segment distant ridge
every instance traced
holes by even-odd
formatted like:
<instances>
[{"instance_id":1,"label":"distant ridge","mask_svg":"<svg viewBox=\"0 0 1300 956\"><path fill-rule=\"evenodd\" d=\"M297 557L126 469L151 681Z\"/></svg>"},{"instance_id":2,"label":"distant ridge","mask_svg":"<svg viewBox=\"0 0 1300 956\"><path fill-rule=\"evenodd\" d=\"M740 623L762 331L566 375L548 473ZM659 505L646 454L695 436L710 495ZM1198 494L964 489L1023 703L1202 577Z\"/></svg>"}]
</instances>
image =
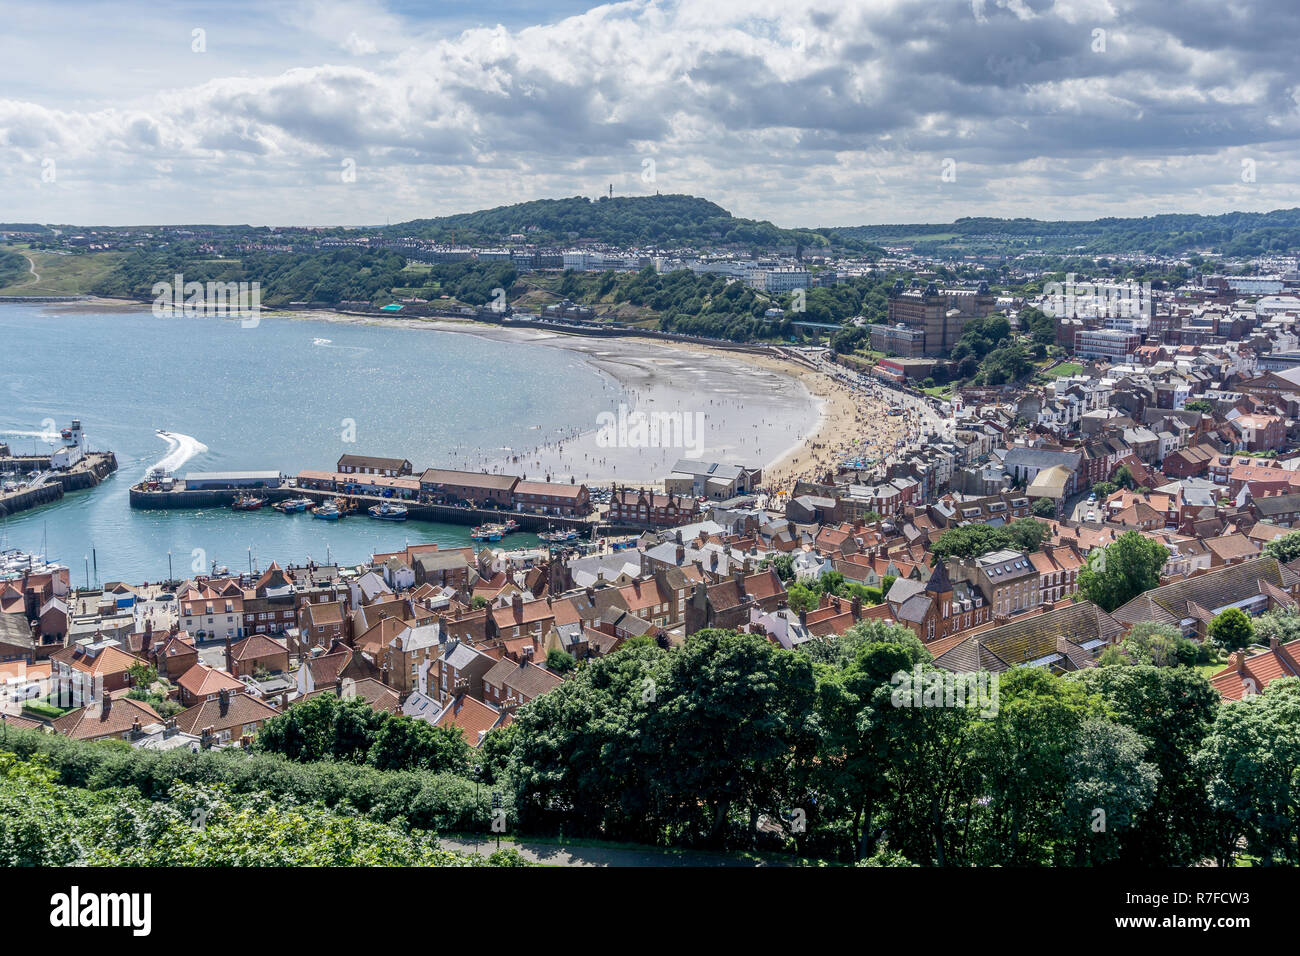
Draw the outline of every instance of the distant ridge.
<instances>
[{"instance_id":1,"label":"distant ridge","mask_svg":"<svg viewBox=\"0 0 1300 956\"><path fill-rule=\"evenodd\" d=\"M655 195L593 199L582 197L537 200L472 212L399 223L386 228L389 234L433 240L478 243L498 241L509 235L524 234L540 243L565 244L582 238L619 246L654 246L662 248L729 245L773 248L782 246L814 248L829 247L829 241L824 234L811 230L779 228L770 222L736 217L712 201L686 195Z\"/></svg>"},{"instance_id":2,"label":"distant ridge","mask_svg":"<svg viewBox=\"0 0 1300 956\"><path fill-rule=\"evenodd\" d=\"M1131 252L1176 255L1210 248L1222 256L1253 256L1271 253L1282 254L1300 249L1300 207L1262 213L1234 212L1220 215L1166 214L1137 218L1104 218L1093 220L1070 220L1002 219L982 217L961 218L951 223L873 225L818 230L831 237L888 245L908 245L918 251L997 249L1004 251L1039 249L1050 253L1079 252L1104 255Z\"/></svg>"}]
</instances>

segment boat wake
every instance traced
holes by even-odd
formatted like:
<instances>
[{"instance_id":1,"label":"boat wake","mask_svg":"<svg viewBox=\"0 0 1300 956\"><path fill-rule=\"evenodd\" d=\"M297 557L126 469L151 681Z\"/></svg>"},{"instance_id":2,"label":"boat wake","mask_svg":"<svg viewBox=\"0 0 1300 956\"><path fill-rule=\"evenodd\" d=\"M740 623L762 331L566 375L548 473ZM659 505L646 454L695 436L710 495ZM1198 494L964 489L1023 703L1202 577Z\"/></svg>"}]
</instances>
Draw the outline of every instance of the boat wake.
<instances>
[{"instance_id":1,"label":"boat wake","mask_svg":"<svg viewBox=\"0 0 1300 956\"><path fill-rule=\"evenodd\" d=\"M15 430L0 430L0 436L43 438L52 443L58 437L55 433L47 432L13 429Z\"/></svg>"},{"instance_id":2,"label":"boat wake","mask_svg":"<svg viewBox=\"0 0 1300 956\"><path fill-rule=\"evenodd\" d=\"M314 338L312 342L313 346L317 347L356 351L361 352L368 352L372 349L368 347L336 345L331 339L325 338Z\"/></svg>"},{"instance_id":3,"label":"boat wake","mask_svg":"<svg viewBox=\"0 0 1300 956\"><path fill-rule=\"evenodd\" d=\"M168 450L164 457L151 466L149 471L159 470L173 473L196 455L205 453L209 450L207 446L191 436L178 433L157 430L158 436L168 443Z\"/></svg>"}]
</instances>

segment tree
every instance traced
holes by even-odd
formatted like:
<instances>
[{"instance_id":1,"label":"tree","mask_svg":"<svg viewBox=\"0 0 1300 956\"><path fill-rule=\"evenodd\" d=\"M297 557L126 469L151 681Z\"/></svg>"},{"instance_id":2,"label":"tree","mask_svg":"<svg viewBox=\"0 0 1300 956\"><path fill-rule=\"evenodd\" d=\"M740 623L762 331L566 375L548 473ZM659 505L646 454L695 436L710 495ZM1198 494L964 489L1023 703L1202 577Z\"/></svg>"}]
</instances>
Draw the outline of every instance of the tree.
<instances>
[{"instance_id":1,"label":"tree","mask_svg":"<svg viewBox=\"0 0 1300 956\"><path fill-rule=\"evenodd\" d=\"M1118 490L1116 485L1107 481L1101 481L1093 484L1090 490L1093 495L1094 493L1099 501L1107 498Z\"/></svg>"},{"instance_id":2,"label":"tree","mask_svg":"<svg viewBox=\"0 0 1300 956\"><path fill-rule=\"evenodd\" d=\"M1127 531L1105 548L1094 549L1078 576L1080 594L1109 613L1139 594L1159 586L1160 575L1170 555L1167 548L1135 531Z\"/></svg>"},{"instance_id":3,"label":"tree","mask_svg":"<svg viewBox=\"0 0 1300 956\"><path fill-rule=\"evenodd\" d=\"M1206 795L1207 775L1194 760L1219 710L1219 696L1204 676L1189 668L1162 668L1141 664L1128 667L1091 668L1071 676L1102 698L1117 722L1139 735L1145 746L1144 758L1158 770L1158 786L1149 807L1137 814L1134 827L1123 837L1119 861L1136 866L1188 866L1199 862L1214 846L1215 821Z\"/></svg>"},{"instance_id":4,"label":"tree","mask_svg":"<svg viewBox=\"0 0 1300 956\"><path fill-rule=\"evenodd\" d=\"M576 668L577 662L571 653L557 648L548 652L545 665L551 670L562 675Z\"/></svg>"},{"instance_id":5,"label":"tree","mask_svg":"<svg viewBox=\"0 0 1300 956\"><path fill-rule=\"evenodd\" d=\"M1195 664L1198 657L1198 649L1195 643L1184 637L1180 629L1172 625L1156 622L1137 622L1126 634L1123 643L1123 648L1129 659L1136 664L1149 664L1159 667Z\"/></svg>"},{"instance_id":6,"label":"tree","mask_svg":"<svg viewBox=\"0 0 1300 956\"><path fill-rule=\"evenodd\" d=\"M1127 465L1121 465L1116 470L1112 477L1112 481L1116 486L1129 489L1133 489L1136 485L1136 481L1134 478L1130 469Z\"/></svg>"},{"instance_id":7,"label":"tree","mask_svg":"<svg viewBox=\"0 0 1300 956\"><path fill-rule=\"evenodd\" d=\"M830 669L818 683L817 714L821 730L818 760L813 782L819 792L826 794L825 806L819 806L819 818L809 821L814 827L842 813L848 820L848 842L855 860L873 855L879 824L890 789L891 767L888 758L890 738L904 730L896 725L908 717L903 709L893 706L890 681L894 673L911 671L915 666L929 661L930 656L908 628L875 621L849 629L840 639L843 669Z\"/></svg>"},{"instance_id":8,"label":"tree","mask_svg":"<svg viewBox=\"0 0 1300 956\"><path fill-rule=\"evenodd\" d=\"M814 610L819 606L821 592L817 589L802 583L790 585L787 591L787 605L796 612Z\"/></svg>"},{"instance_id":9,"label":"tree","mask_svg":"<svg viewBox=\"0 0 1300 956\"><path fill-rule=\"evenodd\" d=\"M279 753L299 762L333 759L361 762L366 759L380 726L388 716L374 711L366 701L357 699L343 700L329 691L312 698L267 721L255 739L255 747L262 751Z\"/></svg>"},{"instance_id":10,"label":"tree","mask_svg":"<svg viewBox=\"0 0 1300 956\"><path fill-rule=\"evenodd\" d=\"M1031 506L1031 510L1034 515L1044 518L1050 518L1055 516L1056 512L1056 506L1052 499L1045 497L1040 497L1035 500Z\"/></svg>"},{"instance_id":11,"label":"tree","mask_svg":"<svg viewBox=\"0 0 1300 956\"><path fill-rule=\"evenodd\" d=\"M1216 616L1209 625L1209 636L1221 647L1229 651L1239 650L1252 642L1254 638L1254 627L1249 616L1239 608L1229 608Z\"/></svg>"},{"instance_id":12,"label":"tree","mask_svg":"<svg viewBox=\"0 0 1300 956\"><path fill-rule=\"evenodd\" d=\"M463 731L458 727L436 727L425 721L396 714L384 722L375 735L366 757L367 763L381 770L398 770L423 769L438 772L460 772L466 770L470 750Z\"/></svg>"},{"instance_id":13,"label":"tree","mask_svg":"<svg viewBox=\"0 0 1300 956\"><path fill-rule=\"evenodd\" d=\"M930 550L934 563L951 558L972 558L990 551L1006 548L1030 552L1038 550L1049 532L1049 526L1036 518L1027 517L1018 519L1005 526L995 527L985 524L967 524L948 529L935 541Z\"/></svg>"},{"instance_id":14,"label":"tree","mask_svg":"<svg viewBox=\"0 0 1300 956\"><path fill-rule=\"evenodd\" d=\"M144 662L138 662L127 669L127 673L133 686L147 691L158 678L157 668Z\"/></svg>"},{"instance_id":15,"label":"tree","mask_svg":"<svg viewBox=\"0 0 1300 956\"><path fill-rule=\"evenodd\" d=\"M1289 677L1274 679L1262 693L1222 705L1196 760L1207 776L1210 801L1221 814L1222 828L1218 836L1216 857L1226 865L1236 853L1239 841L1245 840L1247 850L1267 864L1300 865L1300 826L1300 789L1295 778L1300 761L1300 679Z\"/></svg>"},{"instance_id":16,"label":"tree","mask_svg":"<svg viewBox=\"0 0 1300 956\"><path fill-rule=\"evenodd\" d=\"M1282 644L1300 638L1300 612L1274 609L1253 620L1256 640L1261 643L1276 639Z\"/></svg>"},{"instance_id":17,"label":"tree","mask_svg":"<svg viewBox=\"0 0 1300 956\"><path fill-rule=\"evenodd\" d=\"M1212 402L1198 399L1187 401L1184 406L1184 410L1200 412L1206 414L1211 414L1213 410Z\"/></svg>"},{"instance_id":18,"label":"tree","mask_svg":"<svg viewBox=\"0 0 1300 956\"><path fill-rule=\"evenodd\" d=\"M1000 704L994 719L975 721L972 730L978 811L971 825L977 837L972 843L976 857L969 862L979 865L1044 865L1054 863L1057 845L1065 845L1073 858L1080 838L1087 835L1089 820L1086 814L1072 820L1066 812L1073 801L1066 798L1076 777L1070 761L1082 740L1101 736L1082 732L1089 721L1105 721L1101 700L1080 684L1064 680L1038 668L1014 668L1001 675Z\"/></svg>"},{"instance_id":19,"label":"tree","mask_svg":"<svg viewBox=\"0 0 1300 956\"><path fill-rule=\"evenodd\" d=\"M1300 530L1289 532L1266 543L1263 549L1263 554L1283 562L1290 562L1300 558Z\"/></svg>"},{"instance_id":20,"label":"tree","mask_svg":"<svg viewBox=\"0 0 1300 956\"><path fill-rule=\"evenodd\" d=\"M793 556L788 554L780 554L767 556L759 565L760 569L773 568L782 582L794 581L795 575L793 564Z\"/></svg>"},{"instance_id":21,"label":"tree","mask_svg":"<svg viewBox=\"0 0 1300 956\"><path fill-rule=\"evenodd\" d=\"M616 653L594 659L557 688L520 708L510 730L509 778L522 825L535 829L553 830L562 826L568 834L653 841L664 825L664 814L658 802L658 745L648 733L648 720L667 694L669 653L660 649L650 640L644 643L625 642Z\"/></svg>"},{"instance_id":22,"label":"tree","mask_svg":"<svg viewBox=\"0 0 1300 956\"><path fill-rule=\"evenodd\" d=\"M814 756L817 740L814 712L815 685L811 663L804 656L772 646L764 637L707 628L694 634L670 657L665 686L647 724L648 738L656 743L655 776L660 801L671 822L713 845L722 845L733 814L739 815L748 834L756 834L759 815L778 818L797 805L789 803L801 773Z\"/></svg>"}]
</instances>

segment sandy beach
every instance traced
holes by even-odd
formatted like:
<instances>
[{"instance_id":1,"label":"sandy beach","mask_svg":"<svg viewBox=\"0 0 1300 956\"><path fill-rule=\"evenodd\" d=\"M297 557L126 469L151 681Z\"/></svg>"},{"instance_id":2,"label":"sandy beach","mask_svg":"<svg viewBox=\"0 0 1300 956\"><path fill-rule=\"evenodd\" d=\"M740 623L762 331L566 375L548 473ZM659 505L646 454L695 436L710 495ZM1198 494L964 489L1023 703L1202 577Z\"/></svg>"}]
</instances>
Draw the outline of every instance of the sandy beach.
<instances>
[{"instance_id":1,"label":"sandy beach","mask_svg":"<svg viewBox=\"0 0 1300 956\"><path fill-rule=\"evenodd\" d=\"M821 480L847 456L881 459L917 429L911 412L903 416L885 415L890 398L867 389L850 387L845 381L770 350L737 350L639 337L594 337L449 319L404 318L313 312L263 312L263 320L304 320L462 333L494 340L533 344L565 350L602 374L603 388L592 396L591 426L548 431L540 424L537 444L530 447L455 452L442 466L522 475L533 479L659 486L678 458L717 460L763 468L763 488L774 493L789 493L798 479ZM52 311L147 311L148 305L100 299L48 306ZM635 424L637 412L673 425L671 432L648 436L632 427L618 434L609 424L622 420Z\"/></svg>"}]
</instances>

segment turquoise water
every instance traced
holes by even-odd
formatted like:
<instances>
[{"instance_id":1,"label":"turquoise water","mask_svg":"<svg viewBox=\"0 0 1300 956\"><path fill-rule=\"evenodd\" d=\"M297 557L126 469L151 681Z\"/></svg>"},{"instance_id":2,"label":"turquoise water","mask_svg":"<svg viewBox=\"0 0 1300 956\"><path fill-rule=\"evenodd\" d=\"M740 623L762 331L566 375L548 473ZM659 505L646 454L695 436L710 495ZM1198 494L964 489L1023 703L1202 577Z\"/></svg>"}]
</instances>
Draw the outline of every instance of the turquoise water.
<instances>
[{"instance_id":1,"label":"turquoise water","mask_svg":"<svg viewBox=\"0 0 1300 956\"><path fill-rule=\"evenodd\" d=\"M469 544L467 527L416 522L388 523L355 516L336 523L269 511L140 511L129 508L127 489L160 461L182 476L188 471L332 469L343 452L406 457L418 472L431 465L453 467L483 449L503 455L592 426L594 401L618 401L620 386L566 350L455 333L264 317L255 329L213 318L160 318L143 313L67 314L31 305L0 305L0 438L22 455L47 449L39 434L51 418L60 428L73 418L81 419L91 448L116 451L120 471L96 489L67 495L57 503L10 517L0 528L0 546L45 551L71 568L75 584L85 583L84 556L94 553L100 582L158 580L168 572L169 550L176 575L190 574L197 557L238 569L278 562L331 559L351 564L409 543ZM507 543L521 546L537 539L515 534ZM179 436L170 443L155 433L159 428Z\"/></svg>"}]
</instances>

